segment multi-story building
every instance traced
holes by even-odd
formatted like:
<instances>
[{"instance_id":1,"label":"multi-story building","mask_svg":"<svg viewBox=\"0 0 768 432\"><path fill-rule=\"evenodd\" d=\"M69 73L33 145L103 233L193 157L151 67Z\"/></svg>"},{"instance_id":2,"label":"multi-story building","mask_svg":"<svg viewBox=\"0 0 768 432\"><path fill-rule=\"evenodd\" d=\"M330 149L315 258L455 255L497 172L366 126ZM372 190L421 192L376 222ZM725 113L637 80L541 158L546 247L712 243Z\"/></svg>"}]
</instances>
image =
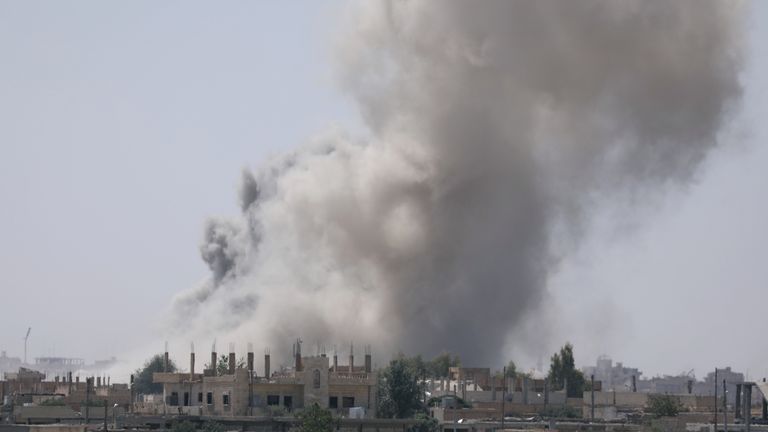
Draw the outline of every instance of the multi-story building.
<instances>
[{"instance_id":1,"label":"multi-story building","mask_svg":"<svg viewBox=\"0 0 768 432\"><path fill-rule=\"evenodd\" d=\"M602 389L605 391L629 391L636 390L637 383L640 379L642 373L639 369L626 367L619 361L614 365L611 358L603 355L598 358L595 366L582 367L582 371L588 381L593 374L595 380L601 382ZM635 382L635 388L632 387Z\"/></svg>"},{"instance_id":2,"label":"multi-story building","mask_svg":"<svg viewBox=\"0 0 768 432\"><path fill-rule=\"evenodd\" d=\"M222 374L213 369L205 369L203 374L194 374L194 354L191 355L190 373L154 373L153 382L163 384L163 401L162 410L166 413L184 413L196 415L227 416L261 415L288 412L314 404L348 416L350 408L358 408L357 412L365 412L366 417L375 416L377 376L372 367L370 350L366 352L364 366L354 366L354 357L350 354L350 364L343 366L338 365L337 356L333 355L333 365L325 354L305 357L297 350L293 366L274 373L270 372L270 354L265 354L264 376L258 377L253 367L253 353L249 353L246 367L236 367L235 354L230 352L228 370ZM215 364L216 354L212 353L211 364Z\"/></svg>"}]
</instances>

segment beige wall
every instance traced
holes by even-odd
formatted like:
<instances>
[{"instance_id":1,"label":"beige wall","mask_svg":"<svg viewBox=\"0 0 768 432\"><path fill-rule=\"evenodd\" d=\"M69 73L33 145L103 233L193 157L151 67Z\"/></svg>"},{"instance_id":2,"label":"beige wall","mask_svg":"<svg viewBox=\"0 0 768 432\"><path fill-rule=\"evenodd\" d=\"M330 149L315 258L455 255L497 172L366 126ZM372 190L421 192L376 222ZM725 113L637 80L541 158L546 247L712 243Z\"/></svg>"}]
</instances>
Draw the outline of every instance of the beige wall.
<instances>
[{"instance_id":1,"label":"beige wall","mask_svg":"<svg viewBox=\"0 0 768 432\"><path fill-rule=\"evenodd\" d=\"M249 371L245 369L237 369L234 375L212 376L201 377L201 382L189 384L189 374L155 374L153 379L164 384L164 401L168 402L172 391L178 394L178 406L164 406L163 411L169 414L176 414L183 410L184 393L190 393L191 406L200 406L197 397L199 391L203 393L202 411L204 415L237 416L268 414L275 409L268 406L268 396L275 396L281 410L285 409L290 399L290 409L301 409L309 404L316 403L324 408L329 408L329 397L337 397L339 413L347 410L342 409L344 396L354 398L353 406L364 407L369 417L375 415L376 374L361 372L329 372L329 358L324 356L303 357L303 370L292 375L250 379ZM207 405L207 392L212 392L213 404ZM229 405L225 406L223 400L225 394L229 395ZM315 387L315 373L319 374L319 387ZM251 393L253 397L253 407L249 406Z\"/></svg>"},{"instance_id":2,"label":"beige wall","mask_svg":"<svg viewBox=\"0 0 768 432\"><path fill-rule=\"evenodd\" d=\"M321 356L316 357L308 357L303 359L304 370L303 371L303 380L304 404L308 406L316 404L323 408L328 408L329 398L329 357Z\"/></svg>"},{"instance_id":3,"label":"beige wall","mask_svg":"<svg viewBox=\"0 0 768 432\"><path fill-rule=\"evenodd\" d=\"M236 416L243 416L248 414L249 390L249 372L245 369L236 369L234 374L215 377L206 377L203 382L204 404L206 401L206 397L209 392L213 394L213 405L207 405L205 410L207 415ZM223 402L225 394L229 396L229 404L225 406Z\"/></svg>"}]
</instances>

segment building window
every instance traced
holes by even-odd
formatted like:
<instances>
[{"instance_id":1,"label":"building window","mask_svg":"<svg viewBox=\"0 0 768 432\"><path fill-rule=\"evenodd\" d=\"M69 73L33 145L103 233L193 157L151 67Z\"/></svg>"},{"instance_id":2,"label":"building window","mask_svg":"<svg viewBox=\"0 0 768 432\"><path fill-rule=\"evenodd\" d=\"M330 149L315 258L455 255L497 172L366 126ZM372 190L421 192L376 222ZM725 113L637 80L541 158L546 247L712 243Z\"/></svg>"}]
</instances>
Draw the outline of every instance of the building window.
<instances>
[{"instance_id":1,"label":"building window","mask_svg":"<svg viewBox=\"0 0 768 432\"><path fill-rule=\"evenodd\" d=\"M222 397L223 405L229 405L230 403L230 399L229 394L223 394Z\"/></svg>"},{"instance_id":2,"label":"building window","mask_svg":"<svg viewBox=\"0 0 768 432\"><path fill-rule=\"evenodd\" d=\"M346 397L342 397L342 408L350 408L354 407L355 401L354 397L348 397L344 396Z\"/></svg>"},{"instance_id":3,"label":"building window","mask_svg":"<svg viewBox=\"0 0 768 432\"><path fill-rule=\"evenodd\" d=\"M183 405L186 406L190 406L190 394L187 392L184 393L183 401Z\"/></svg>"},{"instance_id":4,"label":"building window","mask_svg":"<svg viewBox=\"0 0 768 432\"><path fill-rule=\"evenodd\" d=\"M283 404L286 409L290 412L292 409L292 396L284 396L283 399Z\"/></svg>"},{"instance_id":5,"label":"building window","mask_svg":"<svg viewBox=\"0 0 768 432\"><path fill-rule=\"evenodd\" d=\"M331 396L329 399L329 408L332 409L338 409L338 397L335 396Z\"/></svg>"},{"instance_id":6,"label":"building window","mask_svg":"<svg viewBox=\"0 0 768 432\"><path fill-rule=\"evenodd\" d=\"M279 406L279 402L280 398L279 395L268 395L267 398L267 405L270 406Z\"/></svg>"},{"instance_id":7,"label":"building window","mask_svg":"<svg viewBox=\"0 0 768 432\"><path fill-rule=\"evenodd\" d=\"M313 386L315 389L320 388L321 377L320 376L320 371L317 369L315 369L313 373Z\"/></svg>"},{"instance_id":8,"label":"building window","mask_svg":"<svg viewBox=\"0 0 768 432\"><path fill-rule=\"evenodd\" d=\"M207 405L212 405L213 403L213 393L211 392L207 392L206 397L206 401Z\"/></svg>"},{"instance_id":9,"label":"building window","mask_svg":"<svg viewBox=\"0 0 768 432\"><path fill-rule=\"evenodd\" d=\"M178 406L178 393L176 392L172 392L170 396L168 401L168 405L173 406Z\"/></svg>"},{"instance_id":10,"label":"building window","mask_svg":"<svg viewBox=\"0 0 768 432\"><path fill-rule=\"evenodd\" d=\"M197 398L197 402L201 404L202 404L203 400L203 393L201 392L199 392Z\"/></svg>"}]
</instances>

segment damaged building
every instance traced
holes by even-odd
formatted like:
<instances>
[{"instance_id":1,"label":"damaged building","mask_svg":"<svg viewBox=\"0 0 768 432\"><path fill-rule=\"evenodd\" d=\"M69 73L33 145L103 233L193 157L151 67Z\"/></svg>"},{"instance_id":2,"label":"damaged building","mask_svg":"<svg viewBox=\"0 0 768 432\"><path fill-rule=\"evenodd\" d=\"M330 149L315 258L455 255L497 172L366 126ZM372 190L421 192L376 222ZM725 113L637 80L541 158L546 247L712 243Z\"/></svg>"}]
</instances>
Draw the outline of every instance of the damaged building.
<instances>
[{"instance_id":1,"label":"damaged building","mask_svg":"<svg viewBox=\"0 0 768 432\"><path fill-rule=\"evenodd\" d=\"M229 353L226 371L216 370L215 366L204 369L202 374L195 372L195 353L190 354L190 372L163 372L153 374L153 382L163 384L163 401L161 407L155 406L155 410L162 409L163 413L221 416L247 416L280 415L315 404L341 415L375 417L377 374L373 371L370 348L366 348L363 365L355 366L352 348L347 365L339 365L338 356L334 354L332 359L326 355L302 356L301 344L297 342L292 366L276 371L271 370L269 352L264 355L263 375L259 377L254 367L254 352L248 352L246 364L238 366L234 352ZM217 365L217 353L211 352L211 365Z\"/></svg>"}]
</instances>

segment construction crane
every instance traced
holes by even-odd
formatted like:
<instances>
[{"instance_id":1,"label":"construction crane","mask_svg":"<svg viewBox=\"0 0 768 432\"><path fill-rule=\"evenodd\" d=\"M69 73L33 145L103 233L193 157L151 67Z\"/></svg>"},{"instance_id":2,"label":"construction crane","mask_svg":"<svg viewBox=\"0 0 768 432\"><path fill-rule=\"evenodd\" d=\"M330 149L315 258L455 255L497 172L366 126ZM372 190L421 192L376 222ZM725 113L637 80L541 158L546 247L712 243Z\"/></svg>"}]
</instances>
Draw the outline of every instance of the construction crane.
<instances>
[{"instance_id":1,"label":"construction crane","mask_svg":"<svg viewBox=\"0 0 768 432\"><path fill-rule=\"evenodd\" d=\"M27 349L28 339L30 335L31 331L31 327L29 327L24 338L24 363L27 364Z\"/></svg>"}]
</instances>

